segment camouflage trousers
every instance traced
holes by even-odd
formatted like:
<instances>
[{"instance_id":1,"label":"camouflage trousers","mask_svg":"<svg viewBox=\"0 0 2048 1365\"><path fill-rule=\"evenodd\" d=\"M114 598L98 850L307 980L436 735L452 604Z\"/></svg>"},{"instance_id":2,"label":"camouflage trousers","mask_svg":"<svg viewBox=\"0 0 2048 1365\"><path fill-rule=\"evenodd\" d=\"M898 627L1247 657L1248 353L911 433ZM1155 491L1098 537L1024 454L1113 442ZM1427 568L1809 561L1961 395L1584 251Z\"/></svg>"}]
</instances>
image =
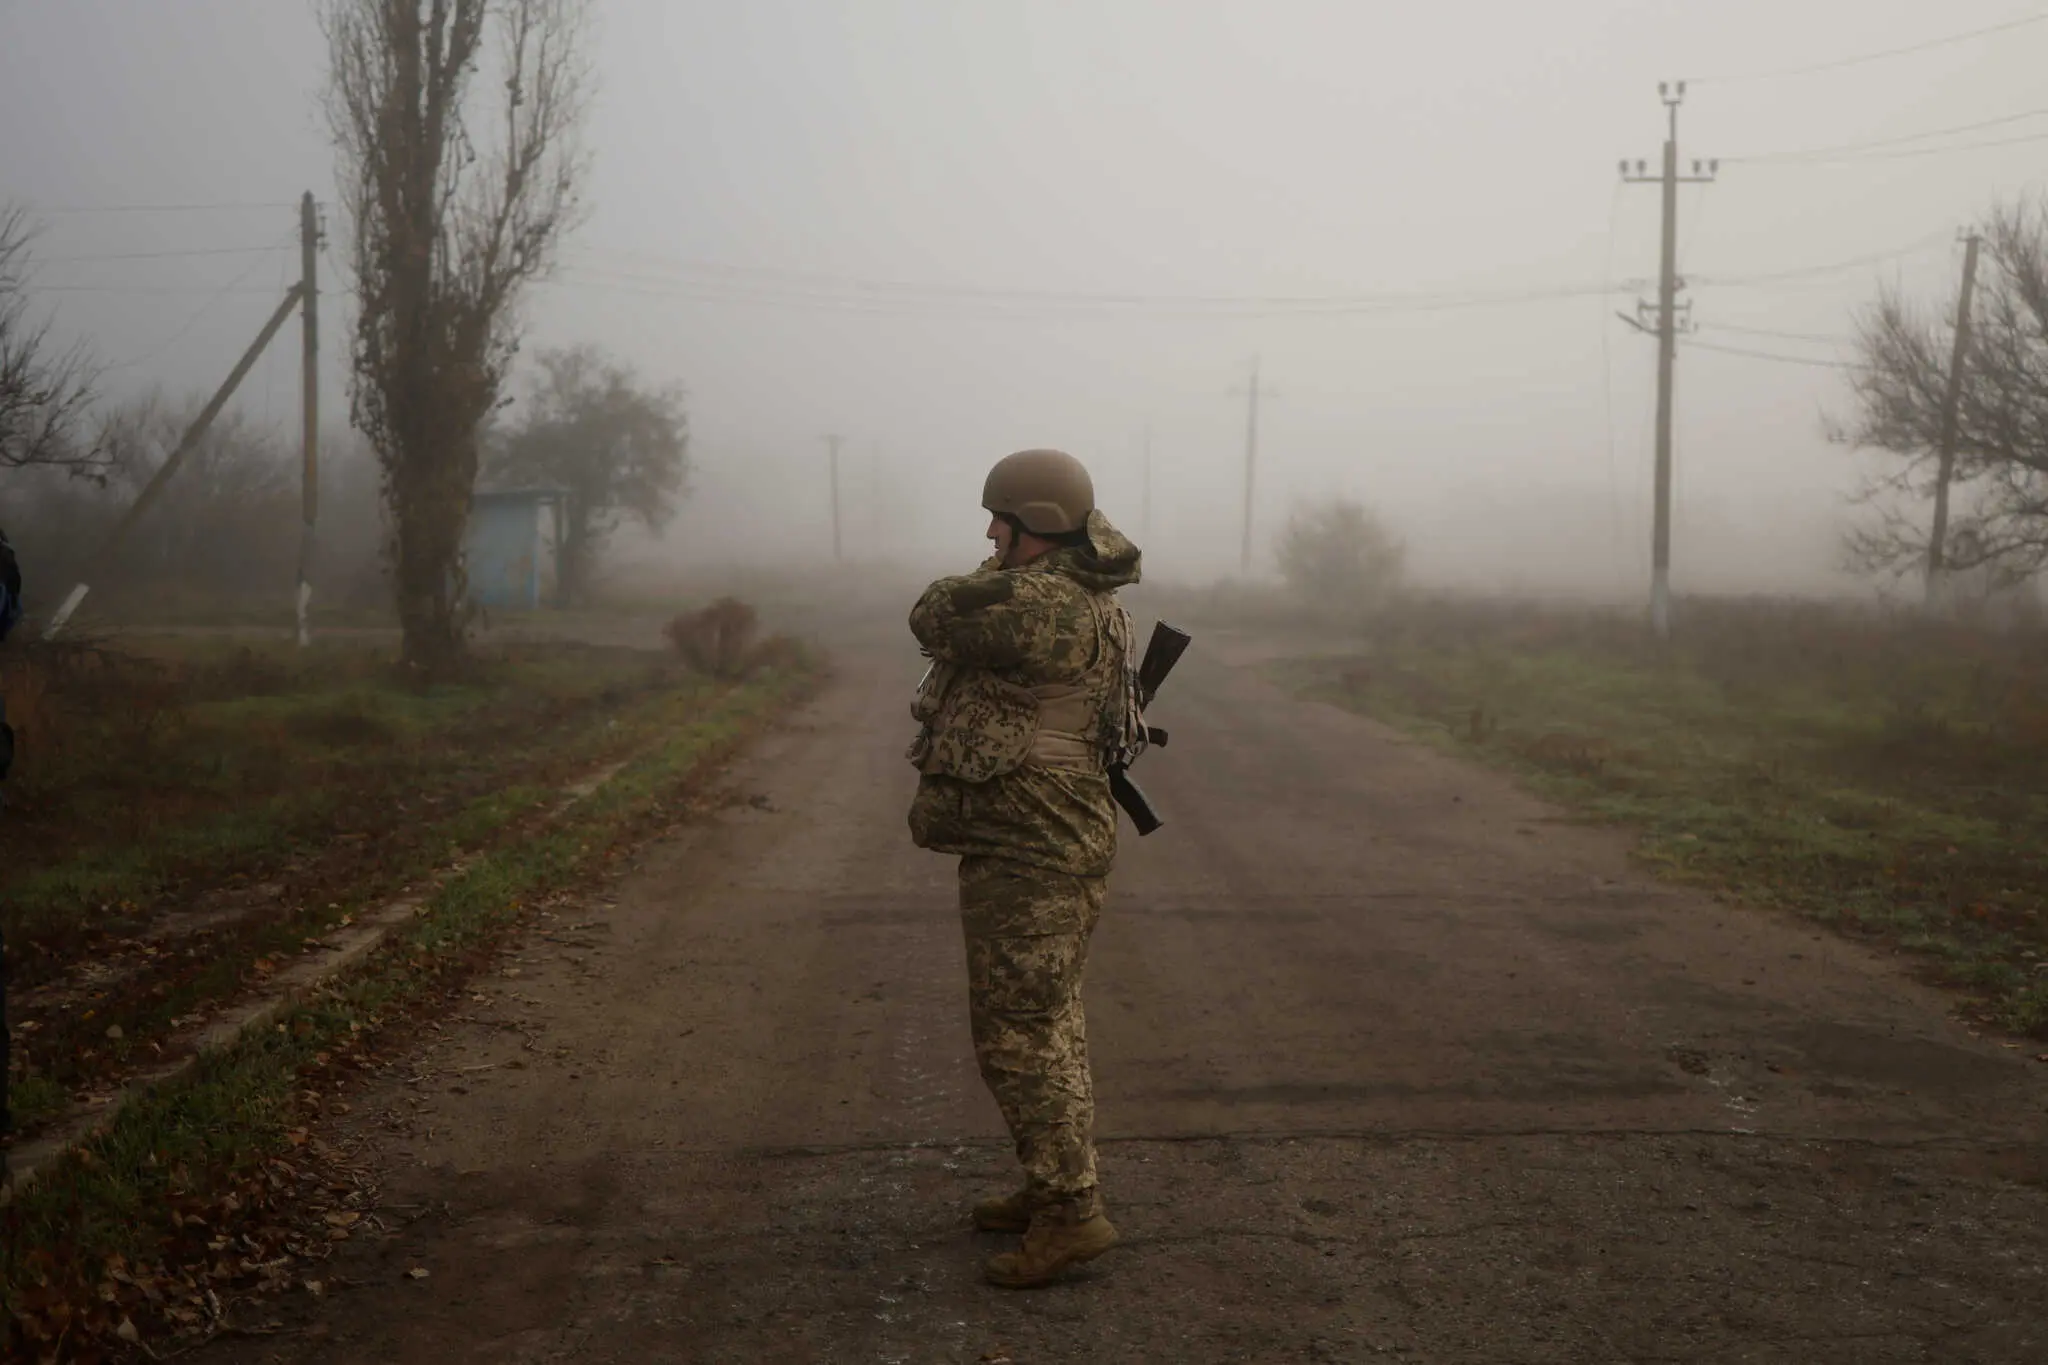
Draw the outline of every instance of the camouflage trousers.
<instances>
[{"instance_id":1,"label":"camouflage trousers","mask_svg":"<svg viewBox=\"0 0 2048 1365\"><path fill-rule=\"evenodd\" d=\"M1093 1132L1094 1105L1081 996L1082 979L1089 943L1105 898L1107 879L1073 876L994 857L963 857L960 866L960 899L967 951L971 1029L980 1071L1007 1122L1034 1206L1086 1218L1099 1208Z\"/></svg>"}]
</instances>

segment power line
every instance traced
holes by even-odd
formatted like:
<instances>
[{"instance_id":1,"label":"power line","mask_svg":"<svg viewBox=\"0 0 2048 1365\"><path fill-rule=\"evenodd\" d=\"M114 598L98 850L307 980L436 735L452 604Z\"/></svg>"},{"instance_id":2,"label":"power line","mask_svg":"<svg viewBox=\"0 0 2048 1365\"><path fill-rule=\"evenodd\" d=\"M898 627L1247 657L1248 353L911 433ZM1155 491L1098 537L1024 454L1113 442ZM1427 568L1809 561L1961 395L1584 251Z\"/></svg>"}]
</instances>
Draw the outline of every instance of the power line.
<instances>
[{"instance_id":1,"label":"power line","mask_svg":"<svg viewBox=\"0 0 2048 1365\"><path fill-rule=\"evenodd\" d=\"M281 245L207 248L126 253L92 254L68 256L43 256L35 258L35 264L58 264L209 257L281 252L288 249Z\"/></svg>"},{"instance_id":2,"label":"power line","mask_svg":"<svg viewBox=\"0 0 2048 1365\"><path fill-rule=\"evenodd\" d=\"M935 309L991 317L1049 316L1077 311L1117 315L1245 317L1324 316L1419 313L1611 296L1632 292L1633 285L1613 281L1493 290L1272 295L1178 294L1079 291L837 276L814 271L669 260L641 253L601 252L606 255L658 263L653 269L594 264L570 267L551 283L572 288L627 290L687 301L891 315L930 315ZM1838 261L1757 274L1690 277L1688 284L1742 286L1825 275L1900 258L1948 240L1948 228L1894 249Z\"/></svg>"},{"instance_id":3,"label":"power line","mask_svg":"<svg viewBox=\"0 0 2048 1365\"><path fill-rule=\"evenodd\" d=\"M570 267L572 271L690 290L725 290L803 299L854 299L858 301L958 302L1067 305L1101 308L1250 309L1273 311L1328 308L1342 310L1432 304L1454 305L1510 299L1584 296L1613 291L1601 286L1584 285L1493 291L1448 291L1410 294L1341 293L1304 295L1161 294L1130 292L1094 292L936 283L840 276L768 267L744 267L701 262L669 261L640 254L657 268L630 268L598 264ZM635 253L604 253L624 257Z\"/></svg>"},{"instance_id":4,"label":"power line","mask_svg":"<svg viewBox=\"0 0 2048 1365\"><path fill-rule=\"evenodd\" d=\"M119 204L34 206L32 212L42 215L139 214L150 213L175 213L285 209L294 205L286 201L223 201L208 203L139 204Z\"/></svg>"},{"instance_id":5,"label":"power line","mask_svg":"<svg viewBox=\"0 0 2048 1365\"><path fill-rule=\"evenodd\" d=\"M208 285L168 286L37 284L27 291L31 293L66 293L152 295L186 295L205 294L213 287ZM226 293L270 295L272 291L261 287L229 289Z\"/></svg>"},{"instance_id":6,"label":"power line","mask_svg":"<svg viewBox=\"0 0 2048 1365\"><path fill-rule=\"evenodd\" d=\"M1829 158L1812 158L1807 164L1843 164L1861 162L1906 159L2035 143L2048 140L2048 132L2015 137L1883 153L1852 155Z\"/></svg>"},{"instance_id":7,"label":"power line","mask_svg":"<svg viewBox=\"0 0 2048 1365\"><path fill-rule=\"evenodd\" d=\"M260 257L218 289L190 315L185 323L174 334L142 356L112 365L108 368L116 371L137 368L155 360L190 333L204 318L210 315L231 292L245 292L241 288L264 263Z\"/></svg>"},{"instance_id":8,"label":"power line","mask_svg":"<svg viewBox=\"0 0 2048 1365\"><path fill-rule=\"evenodd\" d=\"M1899 47L1800 66L1692 79L1696 84L1721 84L1792 77L1832 71L1883 60L1915 54L2041 23L2048 20L2047 10L1997 24Z\"/></svg>"},{"instance_id":9,"label":"power line","mask_svg":"<svg viewBox=\"0 0 2048 1365\"><path fill-rule=\"evenodd\" d=\"M1723 286L1745 286L1825 275L1903 258L1950 240L1953 230L1945 229L1896 249L1848 259L1832 263L1753 275L1693 277L1690 283Z\"/></svg>"},{"instance_id":10,"label":"power line","mask_svg":"<svg viewBox=\"0 0 2048 1365\"><path fill-rule=\"evenodd\" d=\"M1719 158L1725 162L1743 164L1774 162L1791 162L1830 158L1841 154L1895 147L1936 138L1951 136L2048 116L2048 106L1965 124L1889 138L1795 151L1752 154Z\"/></svg>"},{"instance_id":11,"label":"power line","mask_svg":"<svg viewBox=\"0 0 2048 1365\"><path fill-rule=\"evenodd\" d=\"M1770 338L1830 344L1851 344L1851 339L1835 335L1757 328L1734 324L1716 322L1700 323L1702 329Z\"/></svg>"},{"instance_id":12,"label":"power line","mask_svg":"<svg viewBox=\"0 0 2048 1365\"><path fill-rule=\"evenodd\" d=\"M1627 291L1603 285L1583 285L1488 292L1363 296L1226 297L1221 296L1059 295L1017 292L990 297L985 293L947 291L921 296L880 296L844 289L800 288L682 280L650 274L581 268L555 282L575 287L623 290L694 302L729 303L855 313L914 316L944 311L991 318L1022 318L1073 315L1242 318L1247 317L1328 317L1432 312L1601 296Z\"/></svg>"},{"instance_id":13,"label":"power line","mask_svg":"<svg viewBox=\"0 0 2048 1365\"><path fill-rule=\"evenodd\" d=\"M1795 356L1720 345L1693 340L1683 342L1688 348L1796 365L1837 369L1854 369L1859 367L1855 363L1818 358Z\"/></svg>"}]
</instances>

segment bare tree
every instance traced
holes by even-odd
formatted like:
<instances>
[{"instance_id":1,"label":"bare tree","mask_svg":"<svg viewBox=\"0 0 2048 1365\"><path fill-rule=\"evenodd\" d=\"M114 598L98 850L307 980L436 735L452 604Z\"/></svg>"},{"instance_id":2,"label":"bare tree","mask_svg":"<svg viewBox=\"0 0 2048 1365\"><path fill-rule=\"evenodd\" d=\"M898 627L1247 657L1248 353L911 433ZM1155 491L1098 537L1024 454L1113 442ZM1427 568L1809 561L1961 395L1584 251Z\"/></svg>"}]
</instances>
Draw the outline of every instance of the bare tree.
<instances>
[{"instance_id":1,"label":"bare tree","mask_svg":"<svg viewBox=\"0 0 2048 1365\"><path fill-rule=\"evenodd\" d=\"M1985 236L1959 404L1952 491L1955 506L1942 556L1946 567L2012 583L2048 567L2048 223L2040 209L2021 206L1995 210ZM1943 406L1951 360L1953 301L1938 315L1888 286L1858 322L1859 359L1852 380L1859 408L1852 422L1829 428L1838 443L1897 456L1896 466L1874 477L1863 493L1875 520L1852 535L1849 548L1856 563L1874 570L1906 571L1926 561L1931 529L1926 505L1938 476Z\"/></svg>"},{"instance_id":2,"label":"bare tree","mask_svg":"<svg viewBox=\"0 0 2048 1365\"><path fill-rule=\"evenodd\" d=\"M686 479L688 436L682 391L676 387L647 389L632 371L589 346L543 351L528 408L521 421L508 432L492 468L499 476L555 486L566 494L560 553L560 596L573 604L585 599L598 553L627 516L658 534L672 518Z\"/></svg>"},{"instance_id":3,"label":"bare tree","mask_svg":"<svg viewBox=\"0 0 2048 1365\"><path fill-rule=\"evenodd\" d=\"M548 268L561 238L576 217L584 162L577 141L584 91L581 0L327 0L326 31L331 53L330 118L340 152L341 195L352 225L352 264L359 298L353 350L353 418L378 453L391 514L396 594L406 663L430 675L458 667L466 655L467 602L461 550L478 465L480 428L497 404L519 334L518 304L524 286Z\"/></svg>"},{"instance_id":4,"label":"bare tree","mask_svg":"<svg viewBox=\"0 0 2048 1365\"><path fill-rule=\"evenodd\" d=\"M59 465L78 473L97 474L105 465L105 448L82 432L94 397L92 366L83 348L58 349L52 342L47 322L36 322L29 315L29 278L32 267L33 226L22 209L0 209L0 469Z\"/></svg>"}]
</instances>

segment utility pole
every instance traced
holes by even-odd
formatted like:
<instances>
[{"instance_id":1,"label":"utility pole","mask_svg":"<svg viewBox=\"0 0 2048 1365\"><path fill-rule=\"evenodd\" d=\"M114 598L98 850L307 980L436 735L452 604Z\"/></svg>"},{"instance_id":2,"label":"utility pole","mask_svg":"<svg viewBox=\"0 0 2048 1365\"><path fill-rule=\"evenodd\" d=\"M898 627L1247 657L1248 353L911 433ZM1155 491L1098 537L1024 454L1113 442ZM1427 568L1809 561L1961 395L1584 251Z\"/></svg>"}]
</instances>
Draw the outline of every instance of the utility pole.
<instances>
[{"instance_id":1,"label":"utility pole","mask_svg":"<svg viewBox=\"0 0 2048 1365\"><path fill-rule=\"evenodd\" d=\"M1260 359L1253 360L1248 390L1241 554L1241 575L1248 578L1251 572L1254 517L1254 501L1259 419L1259 402L1262 388Z\"/></svg>"},{"instance_id":2,"label":"utility pole","mask_svg":"<svg viewBox=\"0 0 2048 1365\"><path fill-rule=\"evenodd\" d=\"M1147 544L1151 541L1152 519L1152 432L1149 423L1144 429L1142 445L1141 535Z\"/></svg>"},{"instance_id":3,"label":"utility pole","mask_svg":"<svg viewBox=\"0 0 2048 1365\"><path fill-rule=\"evenodd\" d=\"M168 456L87 562L89 578L74 585L45 628L43 638L48 641L58 634L89 591L90 580L154 502L299 305L301 286L295 284L289 289L256 338L209 402L183 433L176 448Z\"/></svg>"},{"instance_id":4,"label":"utility pole","mask_svg":"<svg viewBox=\"0 0 2048 1365\"><path fill-rule=\"evenodd\" d=\"M1682 286L1677 273L1677 190L1680 183L1712 183L1719 161L1693 161L1693 175L1680 176L1677 134L1678 111L1685 94L1685 82L1659 84L1659 95L1667 109L1668 127L1659 176L1650 176L1643 161L1621 163L1622 179L1629 183L1660 183L1662 192L1661 270L1654 324L1658 342L1658 376L1651 621L1658 638L1668 638L1671 626L1669 575L1671 530L1672 436L1676 339L1679 331L1677 295ZM1639 303L1637 320L1624 319L1640 330L1650 331L1639 319L1645 307Z\"/></svg>"},{"instance_id":5,"label":"utility pole","mask_svg":"<svg viewBox=\"0 0 2048 1365\"><path fill-rule=\"evenodd\" d=\"M843 437L829 434L825 439L829 449L830 483L834 563L842 561L841 500L840 495L839 452Z\"/></svg>"},{"instance_id":6,"label":"utility pole","mask_svg":"<svg viewBox=\"0 0 2048 1365\"><path fill-rule=\"evenodd\" d=\"M880 504L881 468L883 455L880 441L870 441L865 486L865 493L861 500L866 510L864 516L858 519L866 528L870 544L882 544L885 521Z\"/></svg>"},{"instance_id":7,"label":"utility pole","mask_svg":"<svg viewBox=\"0 0 2048 1365\"><path fill-rule=\"evenodd\" d=\"M1973 292L1981 238L1974 230L1966 235L1966 247L1951 360L1943 402L1938 474L1927 563L1926 604L1931 610L1941 606L1945 572L1944 552L1949 512L1949 493L1954 468L1960 400L1968 353Z\"/></svg>"},{"instance_id":8,"label":"utility pole","mask_svg":"<svg viewBox=\"0 0 2048 1365\"><path fill-rule=\"evenodd\" d=\"M300 219L302 277L299 291L302 321L302 532L296 595L297 639L302 649L311 643L309 613L311 594L310 574L314 550L318 503L318 443L319 401L317 260L319 232L317 208L310 190L301 198Z\"/></svg>"}]
</instances>

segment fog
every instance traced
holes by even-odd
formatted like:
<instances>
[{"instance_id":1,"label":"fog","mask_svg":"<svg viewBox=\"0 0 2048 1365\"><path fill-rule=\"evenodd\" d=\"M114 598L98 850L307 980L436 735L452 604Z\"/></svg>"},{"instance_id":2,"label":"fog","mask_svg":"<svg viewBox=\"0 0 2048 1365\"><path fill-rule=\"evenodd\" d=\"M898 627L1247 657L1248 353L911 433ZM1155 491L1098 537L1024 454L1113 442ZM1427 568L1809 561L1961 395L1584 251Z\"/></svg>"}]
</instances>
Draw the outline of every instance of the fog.
<instances>
[{"instance_id":1,"label":"fog","mask_svg":"<svg viewBox=\"0 0 2048 1365\"><path fill-rule=\"evenodd\" d=\"M1884 279L1936 303L1954 288L1957 231L1996 202L2041 190L2040 121L1913 140L2034 110L2048 25L2023 26L1874 61L1839 62L2023 17L2011 0L1809 0L1654 6L1611 0L1404 6L1304 0L942 4L927 0L609 0L594 7L590 214L527 307L533 346L593 342L692 395L694 494L655 556L665 563L816 561L832 553L825 434L842 434L843 527L851 557L959 565L980 554L979 479L991 459L1020 446L1061 445L1090 462L1106 510L1144 543L1153 574L1200 580L1237 571L1249 371L1263 374L1254 571L1270 574L1272 538L1295 502L1343 493L1385 514L1426 582L1640 597L1648 580L1654 343L1614 317L1655 292L1659 201L1654 186L1618 183L1617 160L1656 162L1665 127L1657 82L1687 78L1680 157L1721 158L1718 180L1680 193L1680 251L1696 324L1678 360L1674 579L1681 592L1836 591L1858 460L1824 440L1823 417L1848 410L1841 340ZM43 215L38 303L108 359L108 394L208 389L227 371L297 268L290 243L300 191L336 198L320 95L326 60L312 6L265 0L8 0L0 14L0 194ZM298 356L281 345L254 372L239 404L257 422L293 420ZM329 404L344 403L347 308L323 315Z\"/></svg>"}]
</instances>

